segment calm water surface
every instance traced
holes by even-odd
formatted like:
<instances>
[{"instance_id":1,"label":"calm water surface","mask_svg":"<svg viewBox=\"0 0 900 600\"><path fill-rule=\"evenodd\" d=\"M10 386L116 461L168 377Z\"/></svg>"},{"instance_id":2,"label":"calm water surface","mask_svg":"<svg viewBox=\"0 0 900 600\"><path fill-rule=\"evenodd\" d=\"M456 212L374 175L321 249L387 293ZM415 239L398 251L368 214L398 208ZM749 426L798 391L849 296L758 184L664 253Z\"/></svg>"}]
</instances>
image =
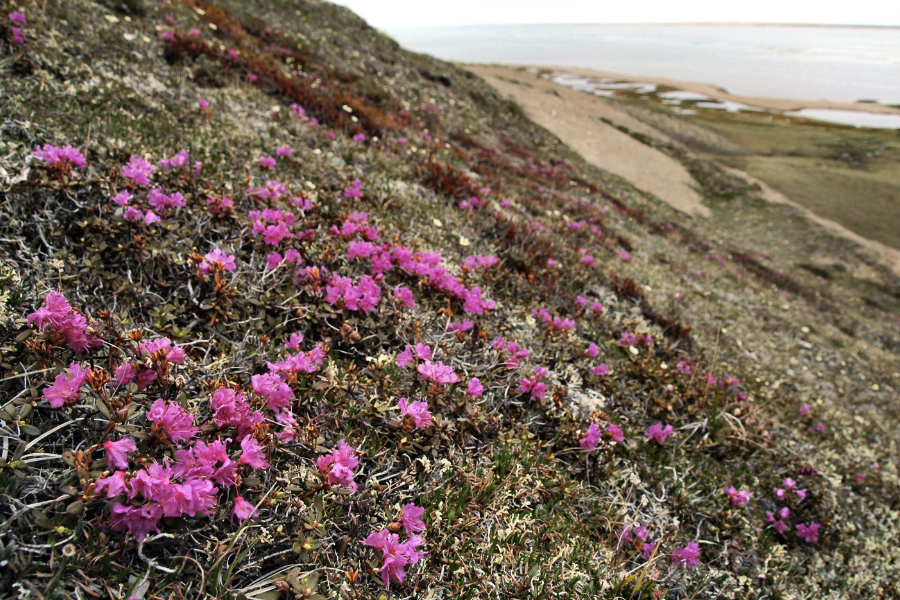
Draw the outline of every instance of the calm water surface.
<instances>
[{"instance_id":1,"label":"calm water surface","mask_svg":"<svg viewBox=\"0 0 900 600\"><path fill-rule=\"evenodd\" d=\"M387 32L407 48L449 60L478 63L537 64L588 68L641 76L655 76L713 84L737 94L778 98L843 101L874 100L884 104L900 104L900 28L780 27L677 25L494 25L484 26L391 29Z\"/></svg>"}]
</instances>

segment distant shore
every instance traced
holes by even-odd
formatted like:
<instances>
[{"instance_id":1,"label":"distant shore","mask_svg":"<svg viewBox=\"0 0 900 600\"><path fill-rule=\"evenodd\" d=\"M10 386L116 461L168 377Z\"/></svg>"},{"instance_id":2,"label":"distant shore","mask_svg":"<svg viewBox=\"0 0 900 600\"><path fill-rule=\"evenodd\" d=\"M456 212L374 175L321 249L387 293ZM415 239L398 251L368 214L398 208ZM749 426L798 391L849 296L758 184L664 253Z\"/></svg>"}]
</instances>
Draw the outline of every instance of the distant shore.
<instances>
[{"instance_id":1,"label":"distant shore","mask_svg":"<svg viewBox=\"0 0 900 600\"><path fill-rule=\"evenodd\" d=\"M900 108L868 102L844 102L824 100L801 100L761 97L733 94L724 89L713 84L683 81L660 77L637 76L583 68L546 65L509 65L482 63L462 63L462 67L497 67L513 69L533 68L543 70L564 72L581 76L614 79L618 81L648 83L699 93L715 99L737 102L765 109L781 111L796 111L806 108L860 111L876 114L900 115Z\"/></svg>"}]
</instances>

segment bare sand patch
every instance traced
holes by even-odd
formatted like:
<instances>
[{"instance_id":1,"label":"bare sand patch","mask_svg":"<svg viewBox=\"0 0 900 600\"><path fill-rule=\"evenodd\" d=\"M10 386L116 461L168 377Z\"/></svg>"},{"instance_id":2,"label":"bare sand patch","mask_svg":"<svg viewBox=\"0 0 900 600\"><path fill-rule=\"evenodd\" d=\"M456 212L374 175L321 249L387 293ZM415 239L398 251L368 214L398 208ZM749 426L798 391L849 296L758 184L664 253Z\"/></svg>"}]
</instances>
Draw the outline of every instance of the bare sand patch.
<instances>
[{"instance_id":1,"label":"bare sand patch","mask_svg":"<svg viewBox=\"0 0 900 600\"><path fill-rule=\"evenodd\" d=\"M695 189L696 184L686 169L676 160L638 141L600 120L604 118L637 132L660 138L660 132L601 99L548 81L534 74L505 67L483 66L466 66L505 95L515 100L530 118L553 133L592 164L626 179L638 188L655 195L675 208L688 214L708 216L710 212Z\"/></svg>"}]
</instances>

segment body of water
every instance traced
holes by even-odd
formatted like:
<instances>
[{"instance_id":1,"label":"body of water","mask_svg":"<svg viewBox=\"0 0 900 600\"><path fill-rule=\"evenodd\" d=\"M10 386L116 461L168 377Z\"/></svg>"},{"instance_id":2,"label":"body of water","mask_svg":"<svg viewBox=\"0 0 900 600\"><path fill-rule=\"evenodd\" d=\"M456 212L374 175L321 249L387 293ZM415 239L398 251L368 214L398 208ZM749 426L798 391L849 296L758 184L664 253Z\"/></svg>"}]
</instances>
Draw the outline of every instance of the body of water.
<instances>
[{"instance_id":1,"label":"body of water","mask_svg":"<svg viewBox=\"0 0 900 600\"><path fill-rule=\"evenodd\" d=\"M842 101L873 100L883 104L900 104L900 28L866 28L718 25L498 25L391 29L387 32L408 49L454 61L478 63L534 64L588 68L637 76L662 77L716 85L736 94L777 98Z\"/></svg>"}]
</instances>

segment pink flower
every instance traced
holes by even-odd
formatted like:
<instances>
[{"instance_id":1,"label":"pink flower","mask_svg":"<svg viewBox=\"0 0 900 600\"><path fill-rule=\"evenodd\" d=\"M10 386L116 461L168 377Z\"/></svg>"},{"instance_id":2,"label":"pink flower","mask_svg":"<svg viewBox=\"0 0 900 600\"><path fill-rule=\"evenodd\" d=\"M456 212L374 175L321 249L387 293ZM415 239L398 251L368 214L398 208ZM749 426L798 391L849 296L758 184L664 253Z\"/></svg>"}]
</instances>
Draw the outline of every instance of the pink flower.
<instances>
[{"instance_id":1,"label":"pink flower","mask_svg":"<svg viewBox=\"0 0 900 600\"><path fill-rule=\"evenodd\" d=\"M258 80L258 76L254 73L248 73L247 75L247 79L252 83L254 83Z\"/></svg>"},{"instance_id":2,"label":"pink flower","mask_svg":"<svg viewBox=\"0 0 900 600\"><path fill-rule=\"evenodd\" d=\"M204 259L200 264L200 270L203 275L207 275L216 269L223 271L232 271L236 269L236 265L234 256L229 255L220 249L218 247L205 255Z\"/></svg>"},{"instance_id":3,"label":"pink flower","mask_svg":"<svg viewBox=\"0 0 900 600\"><path fill-rule=\"evenodd\" d=\"M68 403L74 403L78 396L78 390L85 382L90 371L77 363L72 362L67 371L56 376L54 383L44 389L44 398L48 400L52 408L59 408Z\"/></svg>"},{"instance_id":4,"label":"pink flower","mask_svg":"<svg viewBox=\"0 0 900 600\"><path fill-rule=\"evenodd\" d=\"M398 406L402 415L411 417L414 423L416 428L425 428L431 425L432 415L429 410L427 403L422 401L416 401L408 404L406 398L400 398L398 402Z\"/></svg>"},{"instance_id":5,"label":"pink flower","mask_svg":"<svg viewBox=\"0 0 900 600\"><path fill-rule=\"evenodd\" d=\"M143 215L142 211L137 208L128 206L125 210L123 214L123 218L131 223L135 223L143 219L144 215Z\"/></svg>"},{"instance_id":6,"label":"pink flower","mask_svg":"<svg viewBox=\"0 0 900 600\"><path fill-rule=\"evenodd\" d=\"M462 332L468 331L474 328L474 322L467 320L462 320L464 321L449 323L447 327L449 332L461 331Z\"/></svg>"},{"instance_id":7,"label":"pink flower","mask_svg":"<svg viewBox=\"0 0 900 600\"><path fill-rule=\"evenodd\" d=\"M22 29L17 27L11 27L12 35L12 41L16 44L20 45L24 45L25 43L24 33Z\"/></svg>"},{"instance_id":8,"label":"pink flower","mask_svg":"<svg viewBox=\"0 0 900 600\"><path fill-rule=\"evenodd\" d=\"M128 192L127 190L123 190L117 194L111 200L116 203L123 206L127 206L130 200L133 199L133 195Z\"/></svg>"},{"instance_id":9,"label":"pink flower","mask_svg":"<svg viewBox=\"0 0 900 600\"><path fill-rule=\"evenodd\" d=\"M209 108L210 104L207 99L201 98L197 100L197 103L200 108L205 110Z\"/></svg>"},{"instance_id":10,"label":"pink flower","mask_svg":"<svg viewBox=\"0 0 900 600\"><path fill-rule=\"evenodd\" d=\"M783 535L789 528L787 524L782 520L777 520L771 525L778 533Z\"/></svg>"},{"instance_id":11,"label":"pink flower","mask_svg":"<svg viewBox=\"0 0 900 600\"><path fill-rule=\"evenodd\" d=\"M276 269L279 266L283 259L282 255L277 252L274 252L267 255L267 269L272 270Z\"/></svg>"},{"instance_id":12,"label":"pink flower","mask_svg":"<svg viewBox=\"0 0 900 600\"><path fill-rule=\"evenodd\" d=\"M663 444L668 436L672 435L674 431L671 425L667 424L664 428L660 423L655 423L649 427L645 432L645 436L650 440L657 442L659 444Z\"/></svg>"},{"instance_id":13,"label":"pink flower","mask_svg":"<svg viewBox=\"0 0 900 600\"><path fill-rule=\"evenodd\" d=\"M697 565L700 554L699 545L695 542L689 542L685 548L676 548L676 550L672 552L672 562L677 566L688 568Z\"/></svg>"},{"instance_id":14,"label":"pink flower","mask_svg":"<svg viewBox=\"0 0 900 600\"><path fill-rule=\"evenodd\" d=\"M84 169L86 166L86 161L84 155L77 149L69 145L62 147L57 147L46 143L45 145L32 152L32 156L41 160L47 165L51 167L63 167L67 165L79 169Z\"/></svg>"},{"instance_id":15,"label":"pink flower","mask_svg":"<svg viewBox=\"0 0 900 600\"><path fill-rule=\"evenodd\" d=\"M684 361L679 361L677 364L677 369L682 373L686 375L691 374L691 368L690 364Z\"/></svg>"},{"instance_id":16,"label":"pink flower","mask_svg":"<svg viewBox=\"0 0 900 600\"><path fill-rule=\"evenodd\" d=\"M364 142L366 139L366 135L362 133L360 133L353 136L352 139L355 142Z\"/></svg>"},{"instance_id":17,"label":"pink flower","mask_svg":"<svg viewBox=\"0 0 900 600\"><path fill-rule=\"evenodd\" d=\"M185 150L181 150L172 157L167 159L163 159L159 161L159 166L165 171L171 171L169 170L180 168L186 165L190 159L190 154Z\"/></svg>"},{"instance_id":18,"label":"pink flower","mask_svg":"<svg viewBox=\"0 0 900 600\"><path fill-rule=\"evenodd\" d=\"M78 353L84 352L103 343L91 330L97 327L97 323L89 323L83 315L74 311L66 299L61 293L55 291L49 293L45 298L44 305L27 317L28 325L36 324L38 330L44 330L48 327L64 335L69 346Z\"/></svg>"},{"instance_id":19,"label":"pink flower","mask_svg":"<svg viewBox=\"0 0 900 600\"><path fill-rule=\"evenodd\" d=\"M107 498L111 499L129 492L125 479L126 473L122 471L118 471L108 477L98 479L94 489L94 493L99 495L105 488Z\"/></svg>"},{"instance_id":20,"label":"pink flower","mask_svg":"<svg viewBox=\"0 0 900 600\"><path fill-rule=\"evenodd\" d=\"M624 442L625 439L623 431L615 424L611 424L606 427L606 431L609 436L616 442Z\"/></svg>"},{"instance_id":21,"label":"pink flower","mask_svg":"<svg viewBox=\"0 0 900 600\"><path fill-rule=\"evenodd\" d=\"M189 30L188 34L195 37L201 35L201 33L199 29L193 28Z\"/></svg>"},{"instance_id":22,"label":"pink flower","mask_svg":"<svg viewBox=\"0 0 900 600\"><path fill-rule=\"evenodd\" d=\"M10 21L18 25L25 26L27 22L26 18L24 14L18 11L14 11L9 13L9 17Z\"/></svg>"},{"instance_id":23,"label":"pink flower","mask_svg":"<svg viewBox=\"0 0 900 600\"><path fill-rule=\"evenodd\" d=\"M609 368L604 362L599 365L591 368L591 373L596 377L606 376L609 372Z\"/></svg>"},{"instance_id":24,"label":"pink flower","mask_svg":"<svg viewBox=\"0 0 900 600\"><path fill-rule=\"evenodd\" d=\"M732 506L738 507L739 506L745 506L752 500L752 494L747 490L742 490L738 491L734 486L730 486L726 491L726 494L731 502Z\"/></svg>"},{"instance_id":25,"label":"pink flower","mask_svg":"<svg viewBox=\"0 0 900 600\"><path fill-rule=\"evenodd\" d=\"M183 364L185 356L183 349L177 345L173 344L169 338L165 337L161 337L151 341L143 342L138 345L138 351L142 357L148 357L157 353L162 350L166 350L165 357L166 361L173 364Z\"/></svg>"},{"instance_id":26,"label":"pink flower","mask_svg":"<svg viewBox=\"0 0 900 600\"><path fill-rule=\"evenodd\" d=\"M584 437L580 443L581 447L586 451L591 451L595 449L601 435L599 427L596 423L591 423Z\"/></svg>"},{"instance_id":27,"label":"pink flower","mask_svg":"<svg viewBox=\"0 0 900 600\"><path fill-rule=\"evenodd\" d=\"M236 496L234 503L234 507L232 513L232 518L236 517L239 521L243 521L251 517L258 517L258 511L255 510L253 505L240 496Z\"/></svg>"},{"instance_id":28,"label":"pink flower","mask_svg":"<svg viewBox=\"0 0 900 600\"><path fill-rule=\"evenodd\" d=\"M120 470L127 470L129 465L127 454L129 452L135 452L137 448L133 440L129 437L125 437L116 442L110 441L106 441L103 445L106 452L107 464L110 468Z\"/></svg>"},{"instance_id":29,"label":"pink flower","mask_svg":"<svg viewBox=\"0 0 900 600\"><path fill-rule=\"evenodd\" d=\"M627 251L623 250L618 250L618 254L623 261L628 262L632 259L630 255Z\"/></svg>"},{"instance_id":30,"label":"pink flower","mask_svg":"<svg viewBox=\"0 0 900 600\"><path fill-rule=\"evenodd\" d=\"M413 308L415 303L414 298L413 292L409 289L405 287L399 286L394 287L394 294L397 299L401 304L407 308Z\"/></svg>"},{"instance_id":31,"label":"pink flower","mask_svg":"<svg viewBox=\"0 0 900 600\"><path fill-rule=\"evenodd\" d=\"M479 379L474 377L468 381L466 393L475 397L479 397L483 395L484 388Z\"/></svg>"},{"instance_id":32,"label":"pink flower","mask_svg":"<svg viewBox=\"0 0 900 600\"><path fill-rule=\"evenodd\" d=\"M820 528L820 524L811 521L810 524L806 525L801 523L796 525L796 529L799 536L807 543L813 543L818 541L818 532Z\"/></svg>"},{"instance_id":33,"label":"pink flower","mask_svg":"<svg viewBox=\"0 0 900 600\"><path fill-rule=\"evenodd\" d=\"M795 493L800 501L804 500L807 494L807 490L803 489L797 489Z\"/></svg>"},{"instance_id":34,"label":"pink flower","mask_svg":"<svg viewBox=\"0 0 900 600\"><path fill-rule=\"evenodd\" d=\"M134 507L120 503L116 503L111 506L110 524L113 530L126 530L134 536L137 542L141 542L153 531L159 532L158 522L163 516L163 509L158 504L149 504L138 507Z\"/></svg>"},{"instance_id":35,"label":"pink flower","mask_svg":"<svg viewBox=\"0 0 900 600\"><path fill-rule=\"evenodd\" d=\"M587 355L592 358L598 357L599 353L599 349L595 343L591 343L587 351Z\"/></svg>"},{"instance_id":36,"label":"pink flower","mask_svg":"<svg viewBox=\"0 0 900 600\"><path fill-rule=\"evenodd\" d=\"M451 367L440 362L434 362L427 360L422 364L418 365L417 370L420 376L424 379L440 384L450 384L459 382L460 380Z\"/></svg>"},{"instance_id":37,"label":"pink flower","mask_svg":"<svg viewBox=\"0 0 900 600\"><path fill-rule=\"evenodd\" d=\"M317 466L322 472L327 474L327 482L331 485L338 485L355 492L359 487L353 480L354 475L353 470L358 464L358 458L353 448L347 444L342 438L338 443L337 447L333 448L331 455L323 455L319 456L316 462Z\"/></svg>"},{"instance_id":38,"label":"pink flower","mask_svg":"<svg viewBox=\"0 0 900 600\"><path fill-rule=\"evenodd\" d=\"M171 195L167 195L162 192L161 188L155 188L148 193L148 202L150 206L164 213L171 208L186 207L186 202L180 192L175 192Z\"/></svg>"},{"instance_id":39,"label":"pink flower","mask_svg":"<svg viewBox=\"0 0 900 600\"><path fill-rule=\"evenodd\" d=\"M425 509L412 503L408 503L402 508L401 522L407 534L412 534L426 530L426 524L420 519L424 515Z\"/></svg>"},{"instance_id":40,"label":"pink flower","mask_svg":"<svg viewBox=\"0 0 900 600\"><path fill-rule=\"evenodd\" d=\"M332 130L328 130L325 135L330 139L333 140L335 139L335 135L333 131Z\"/></svg>"},{"instance_id":41,"label":"pink flower","mask_svg":"<svg viewBox=\"0 0 900 600\"><path fill-rule=\"evenodd\" d=\"M290 335L288 341L284 345L286 349L299 349L300 345L304 340L304 337L302 333L295 333Z\"/></svg>"},{"instance_id":42,"label":"pink flower","mask_svg":"<svg viewBox=\"0 0 900 600\"><path fill-rule=\"evenodd\" d=\"M147 418L156 425L160 426L168 437L174 442L186 441L196 436L199 431L194 425L194 416L175 403L168 403L161 398L155 401L147 413Z\"/></svg>"},{"instance_id":43,"label":"pink flower","mask_svg":"<svg viewBox=\"0 0 900 600\"><path fill-rule=\"evenodd\" d=\"M269 408L275 413L285 410L290 410L293 404L294 398L293 390L283 381L279 375L272 373L266 374L254 375L251 379L254 392L267 399Z\"/></svg>"},{"instance_id":44,"label":"pink flower","mask_svg":"<svg viewBox=\"0 0 900 600\"><path fill-rule=\"evenodd\" d=\"M783 480L783 484L786 489L792 489L797 486L796 485L796 481L789 477L788 477Z\"/></svg>"},{"instance_id":45,"label":"pink flower","mask_svg":"<svg viewBox=\"0 0 900 600\"><path fill-rule=\"evenodd\" d=\"M805 404L800 407L799 411L801 415L802 416L806 416L812 408L810 404Z\"/></svg>"},{"instance_id":46,"label":"pink flower","mask_svg":"<svg viewBox=\"0 0 900 600\"><path fill-rule=\"evenodd\" d=\"M251 435L247 435L240 442L242 452L238 462L248 465L255 470L268 468L269 464L266 459L266 455L265 448Z\"/></svg>"},{"instance_id":47,"label":"pink flower","mask_svg":"<svg viewBox=\"0 0 900 600\"><path fill-rule=\"evenodd\" d=\"M259 158L259 165L264 169L270 169L276 167L276 160L269 156L263 156Z\"/></svg>"},{"instance_id":48,"label":"pink flower","mask_svg":"<svg viewBox=\"0 0 900 600\"><path fill-rule=\"evenodd\" d=\"M144 221L145 225L149 226L160 222L161 218L152 211L148 209L144 217Z\"/></svg>"},{"instance_id":49,"label":"pink flower","mask_svg":"<svg viewBox=\"0 0 900 600\"><path fill-rule=\"evenodd\" d=\"M138 371L131 362L125 362L116 368L113 381L116 386L126 385L134 381L138 375Z\"/></svg>"},{"instance_id":50,"label":"pink flower","mask_svg":"<svg viewBox=\"0 0 900 600\"><path fill-rule=\"evenodd\" d=\"M643 551L643 556L645 560L649 560L653 554L654 551L659 543L658 541L652 541L647 543L644 543L642 547Z\"/></svg>"},{"instance_id":51,"label":"pink flower","mask_svg":"<svg viewBox=\"0 0 900 600\"><path fill-rule=\"evenodd\" d=\"M290 156L292 153L292 148L287 146L281 146L276 149L276 156L280 158L281 157Z\"/></svg>"},{"instance_id":52,"label":"pink flower","mask_svg":"<svg viewBox=\"0 0 900 600\"><path fill-rule=\"evenodd\" d=\"M150 184L149 176L154 172L154 167L147 161L143 157L132 155L127 165L123 168L121 173L123 177L131 180L134 185L139 186L145 186Z\"/></svg>"},{"instance_id":53,"label":"pink flower","mask_svg":"<svg viewBox=\"0 0 900 600\"><path fill-rule=\"evenodd\" d=\"M780 488L775 488L774 487L773 492L775 495L779 500L783 500L784 498L785 490Z\"/></svg>"},{"instance_id":54,"label":"pink flower","mask_svg":"<svg viewBox=\"0 0 900 600\"><path fill-rule=\"evenodd\" d=\"M391 580L402 584L405 578L405 567L418 563L425 553L417 551L416 547L425 543L419 535L413 535L405 542L401 544L398 535L392 534L385 528L380 531L371 534L361 542L362 544L382 551L383 562L380 571L385 586L389 588Z\"/></svg>"}]
</instances>

